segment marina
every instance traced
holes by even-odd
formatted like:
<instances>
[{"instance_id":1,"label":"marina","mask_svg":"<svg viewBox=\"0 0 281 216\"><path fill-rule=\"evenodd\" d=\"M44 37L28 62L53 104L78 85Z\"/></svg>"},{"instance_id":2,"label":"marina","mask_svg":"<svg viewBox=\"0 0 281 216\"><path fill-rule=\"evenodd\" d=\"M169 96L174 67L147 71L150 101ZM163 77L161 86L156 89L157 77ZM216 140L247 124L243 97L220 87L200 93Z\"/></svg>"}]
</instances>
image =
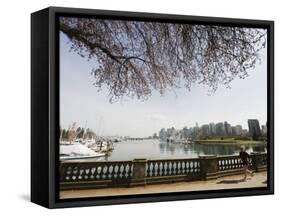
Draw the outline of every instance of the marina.
<instances>
[{"instance_id":1,"label":"marina","mask_svg":"<svg viewBox=\"0 0 281 216\"><path fill-rule=\"evenodd\" d=\"M91 157L88 155L82 158L80 154L76 155L76 159L73 154L71 160L86 161L112 161L133 160L136 158L159 159L164 159L171 158L169 159L186 158L198 158L199 156L210 155L224 156L227 155L238 155L239 151L239 145L231 144L224 144L226 145L218 144L191 144L171 143L162 141L158 139L145 139L141 140L125 140L118 142L112 143L112 150L104 152L98 157ZM257 144L255 145L245 145L248 153L257 152L263 153L267 151L265 144ZM84 147L86 147L85 144L77 144ZM66 158L61 155L61 159L63 160ZM99 145L94 145L97 149ZM90 149L97 154L97 153L91 149L95 148Z\"/></svg>"}]
</instances>

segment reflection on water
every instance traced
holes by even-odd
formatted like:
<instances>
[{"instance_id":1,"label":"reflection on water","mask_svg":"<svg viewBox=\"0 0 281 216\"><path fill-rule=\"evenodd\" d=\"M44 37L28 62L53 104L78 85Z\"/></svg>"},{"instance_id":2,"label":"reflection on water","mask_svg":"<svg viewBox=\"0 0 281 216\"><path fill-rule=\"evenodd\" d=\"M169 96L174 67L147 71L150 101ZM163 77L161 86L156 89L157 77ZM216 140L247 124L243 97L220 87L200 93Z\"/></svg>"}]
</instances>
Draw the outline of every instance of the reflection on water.
<instances>
[{"instance_id":1,"label":"reflection on water","mask_svg":"<svg viewBox=\"0 0 281 216\"><path fill-rule=\"evenodd\" d=\"M177 144L162 142L159 140L153 139L151 140L125 141L114 144L114 149L111 154L104 158L92 159L87 159L87 161L93 161L97 160L101 161L105 160L107 161L124 160L132 160L137 158L156 159L160 159L187 158L196 158L200 155L234 155L239 153L239 145L227 144L193 144L191 145ZM266 145L246 145L246 149L248 153L255 152L266 152Z\"/></svg>"}]
</instances>

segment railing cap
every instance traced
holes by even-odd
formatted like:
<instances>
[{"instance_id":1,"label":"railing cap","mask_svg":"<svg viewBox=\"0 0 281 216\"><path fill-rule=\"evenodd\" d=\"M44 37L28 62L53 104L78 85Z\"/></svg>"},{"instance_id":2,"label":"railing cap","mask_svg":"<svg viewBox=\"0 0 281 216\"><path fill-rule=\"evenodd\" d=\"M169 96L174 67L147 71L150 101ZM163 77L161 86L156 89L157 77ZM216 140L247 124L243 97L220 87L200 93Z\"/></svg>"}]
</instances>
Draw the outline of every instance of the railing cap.
<instances>
[{"instance_id":1,"label":"railing cap","mask_svg":"<svg viewBox=\"0 0 281 216\"><path fill-rule=\"evenodd\" d=\"M252 152L249 154L254 155L264 155L264 152Z\"/></svg>"},{"instance_id":2,"label":"railing cap","mask_svg":"<svg viewBox=\"0 0 281 216\"><path fill-rule=\"evenodd\" d=\"M134 162L146 162L148 160L145 158L137 158L132 161Z\"/></svg>"},{"instance_id":3,"label":"railing cap","mask_svg":"<svg viewBox=\"0 0 281 216\"><path fill-rule=\"evenodd\" d=\"M215 155L199 155L199 158L202 159L210 159L217 158L217 156Z\"/></svg>"}]
</instances>

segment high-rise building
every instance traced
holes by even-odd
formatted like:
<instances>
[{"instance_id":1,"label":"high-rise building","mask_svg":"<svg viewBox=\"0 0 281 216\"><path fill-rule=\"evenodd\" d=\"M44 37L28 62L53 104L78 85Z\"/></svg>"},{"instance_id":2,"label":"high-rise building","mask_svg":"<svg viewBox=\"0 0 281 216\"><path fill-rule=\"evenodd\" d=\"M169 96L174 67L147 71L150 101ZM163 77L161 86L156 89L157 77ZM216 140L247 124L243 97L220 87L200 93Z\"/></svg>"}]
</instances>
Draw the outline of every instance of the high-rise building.
<instances>
[{"instance_id":1,"label":"high-rise building","mask_svg":"<svg viewBox=\"0 0 281 216\"><path fill-rule=\"evenodd\" d=\"M216 135L216 128L214 123L210 123L209 126L210 131L210 135Z\"/></svg>"},{"instance_id":2,"label":"high-rise building","mask_svg":"<svg viewBox=\"0 0 281 216\"><path fill-rule=\"evenodd\" d=\"M243 131L242 133L243 130L241 125L236 125L235 128L237 136L238 135L242 135Z\"/></svg>"},{"instance_id":3,"label":"high-rise building","mask_svg":"<svg viewBox=\"0 0 281 216\"><path fill-rule=\"evenodd\" d=\"M222 122L218 123L216 125L216 135L219 136L225 136L226 132L225 131L224 123Z\"/></svg>"},{"instance_id":4,"label":"high-rise building","mask_svg":"<svg viewBox=\"0 0 281 216\"><path fill-rule=\"evenodd\" d=\"M172 128L168 128L166 131L166 136L168 137L175 138L177 135L177 131L173 126Z\"/></svg>"},{"instance_id":5,"label":"high-rise building","mask_svg":"<svg viewBox=\"0 0 281 216\"><path fill-rule=\"evenodd\" d=\"M232 131L231 126L226 120L224 123L225 131L226 135L231 136L232 135Z\"/></svg>"},{"instance_id":6,"label":"high-rise building","mask_svg":"<svg viewBox=\"0 0 281 216\"><path fill-rule=\"evenodd\" d=\"M185 138L187 138L190 134L190 130L186 127L184 127L181 131L182 136Z\"/></svg>"},{"instance_id":7,"label":"high-rise building","mask_svg":"<svg viewBox=\"0 0 281 216\"><path fill-rule=\"evenodd\" d=\"M255 136L256 137L261 135L261 131L259 121L256 119L248 119L249 134L252 136Z\"/></svg>"},{"instance_id":8,"label":"high-rise building","mask_svg":"<svg viewBox=\"0 0 281 216\"><path fill-rule=\"evenodd\" d=\"M159 133L159 138L163 140L166 138L166 132L165 128L162 128Z\"/></svg>"},{"instance_id":9,"label":"high-rise building","mask_svg":"<svg viewBox=\"0 0 281 216\"><path fill-rule=\"evenodd\" d=\"M232 136L236 136L237 134L236 127L235 126L231 126L232 134Z\"/></svg>"},{"instance_id":10,"label":"high-rise building","mask_svg":"<svg viewBox=\"0 0 281 216\"><path fill-rule=\"evenodd\" d=\"M202 134L206 136L210 135L210 128L208 124L204 124L206 125L202 125L201 128Z\"/></svg>"},{"instance_id":11,"label":"high-rise building","mask_svg":"<svg viewBox=\"0 0 281 216\"><path fill-rule=\"evenodd\" d=\"M242 135L243 132L241 131L243 130L241 125L238 125L230 127L232 128L232 135L234 136L238 136Z\"/></svg>"}]
</instances>

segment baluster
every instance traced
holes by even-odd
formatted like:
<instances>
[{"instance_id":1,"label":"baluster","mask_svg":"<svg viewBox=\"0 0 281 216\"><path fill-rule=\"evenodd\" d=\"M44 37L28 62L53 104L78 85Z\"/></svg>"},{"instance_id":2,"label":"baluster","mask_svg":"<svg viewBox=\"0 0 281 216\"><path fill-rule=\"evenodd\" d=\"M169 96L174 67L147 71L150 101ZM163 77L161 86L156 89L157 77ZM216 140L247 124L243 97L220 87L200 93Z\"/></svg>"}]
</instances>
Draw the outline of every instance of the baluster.
<instances>
[{"instance_id":1,"label":"baluster","mask_svg":"<svg viewBox=\"0 0 281 216\"><path fill-rule=\"evenodd\" d=\"M96 166L95 169L95 177L97 181L99 178L99 166Z\"/></svg>"},{"instance_id":2,"label":"baluster","mask_svg":"<svg viewBox=\"0 0 281 216\"><path fill-rule=\"evenodd\" d=\"M224 163L225 170L227 170L228 165L227 158L226 160L225 158Z\"/></svg>"},{"instance_id":3,"label":"baluster","mask_svg":"<svg viewBox=\"0 0 281 216\"><path fill-rule=\"evenodd\" d=\"M118 168L118 164L114 164L113 167L114 167L113 170L113 179L116 179L118 177L117 174Z\"/></svg>"},{"instance_id":4,"label":"baluster","mask_svg":"<svg viewBox=\"0 0 281 216\"><path fill-rule=\"evenodd\" d=\"M93 166L90 171L91 173L92 179L95 180L96 180L96 167Z\"/></svg>"},{"instance_id":5,"label":"baluster","mask_svg":"<svg viewBox=\"0 0 281 216\"><path fill-rule=\"evenodd\" d=\"M90 179L90 167L88 164L85 169L85 173L87 177L87 179Z\"/></svg>"},{"instance_id":6,"label":"baluster","mask_svg":"<svg viewBox=\"0 0 281 216\"><path fill-rule=\"evenodd\" d=\"M155 164L154 162L150 163L152 164L151 173L151 177L153 177L154 176Z\"/></svg>"},{"instance_id":7,"label":"baluster","mask_svg":"<svg viewBox=\"0 0 281 216\"><path fill-rule=\"evenodd\" d=\"M162 169L161 173L162 171L162 176L163 176L167 175L165 173L165 167L166 163L167 162L163 161L162 165Z\"/></svg>"},{"instance_id":8,"label":"baluster","mask_svg":"<svg viewBox=\"0 0 281 216\"><path fill-rule=\"evenodd\" d=\"M178 165L178 161L176 161L174 162L175 166L175 173L177 176L178 172L178 167L179 169Z\"/></svg>"},{"instance_id":9,"label":"baluster","mask_svg":"<svg viewBox=\"0 0 281 216\"><path fill-rule=\"evenodd\" d=\"M181 165L182 169L181 170L182 174L185 174L185 162L183 161L182 160Z\"/></svg>"},{"instance_id":10,"label":"baluster","mask_svg":"<svg viewBox=\"0 0 281 216\"><path fill-rule=\"evenodd\" d=\"M150 174L151 168L150 170L151 162L148 162L146 172L148 173L146 174L149 178L151 175Z\"/></svg>"},{"instance_id":11,"label":"baluster","mask_svg":"<svg viewBox=\"0 0 281 216\"><path fill-rule=\"evenodd\" d=\"M194 172L197 173L197 161L194 161Z\"/></svg>"},{"instance_id":12,"label":"baluster","mask_svg":"<svg viewBox=\"0 0 281 216\"><path fill-rule=\"evenodd\" d=\"M182 174L182 165L180 160L178 163L178 169L179 167L178 171L178 174Z\"/></svg>"},{"instance_id":13,"label":"baluster","mask_svg":"<svg viewBox=\"0 0 281 216\"><path fill-rule=\"evenodd\" d=\"M124 176L124 164L121 164L120 171L120 178L122 178L123 180Z\"/></svg>"},{"instance_id":14,"label":"baluster","mask_svg":"<svg viewBox=\"0 0 281 216\"><path fill-rule=\"evenodd\" d=\"M172 161L168 161L167 164L167 175L173 175L173 162Z\"/></svg>"},{"instance_id":15,"label":"baluster","mask_svg":"<svg viewBox=\"0 0 281 216\"><path fill-rule=\"evenodd\" d=\"M158 176L158 169L159 165L158 167L158 162L155 162L154 172L155 170L154 176Z\"/></svg>"},{"instance_id":16,"label":"baluster","mask_svg":"<svg viewBox=\"0 0 281 216\"><path fill-rule=\"evenodd\" d=\"M181 165L181 161L176 162L178 163L178 174L179 174L183 173L181 172L182 166Z\"/></svg>"},{"instance_id":17,"label":"baluster","mask_svg":"<svg viewBox=\"0 0 281 216\"><path fill-rule=\"evenodd\" d=\"M131 163L130 171L130 175L132 178L133 172L133 165Z\"/></svg>"},{"instance_id":18,"label":"baluster","mask_svg":"<svg viewBox=\"0 0 281 216\"><path fill-rule=\"evenodd\" d=\"M174 174L177 175L178 171L178 162L176 161L174 161Z\"/></svg>"},{"instance_id":19,"label":"baluster","mask_svg":"<svg viewBox=\"0 0 281 216\"><path fill-rule=\"evenodd\" d=\"M158 162L153 163L155 164L154 169L154 176L157 176L158 175L157 170L158 172Z\"/></svg>"},{"instance_id":20,"label":"baluster","mask_svg":"<svg viewBox=\"0 0 281 216\"><path fill-rule=\"evenodd\" d=\"M153 161L151 164L151 177L155 176L154 175L155 163Z\"/></svg>"},{"instance_id":21,"label":"baluster","mask_svg":"<svg viewBox=\"0 0 281 216\"><path fill-rule=\"evenodd\" d=\"M102 179L107 179L108 173L108 166L106 165L104 165L103 170L103 174Z\"/></svg>"},{"instance_id":22,"label":"baluster","mask_svg":"<svg viewBox=\"0 0 281 216\"><path fill-rule=\"evenodd\" d=\"M127 180L128 176L128 163L126 163L124 171L124 178L126 178Z\"/></svg>"},{"instance_id":23,"label":"baluster","mask_svg":"<svg viewBox=\"0 0 281 216\"><path fill-rule=\"evenodd\" d=\"M162 161L159 161L158 174L160 176L162 176Z\"/></svg>"},{"instance_id":24,"label":"baluster","mask_svg":"<svg viewBox=\"0 0 281 216\"><path fill-rule=\"evenodd\" d=\"M190 172L190 161L187 161L186 164L186 168L188 175Z\"/></svg>"},{"instance_id":25,"label":"baluster","mask_svg":"<svg viewBox=\"0 0 281 216\"><path fill-rule=\"evenodd\" d=\"M72 180L77 181L79 173L78 167L76 166L75 166L72 171Z\"/></svg>"}]
</instances>

